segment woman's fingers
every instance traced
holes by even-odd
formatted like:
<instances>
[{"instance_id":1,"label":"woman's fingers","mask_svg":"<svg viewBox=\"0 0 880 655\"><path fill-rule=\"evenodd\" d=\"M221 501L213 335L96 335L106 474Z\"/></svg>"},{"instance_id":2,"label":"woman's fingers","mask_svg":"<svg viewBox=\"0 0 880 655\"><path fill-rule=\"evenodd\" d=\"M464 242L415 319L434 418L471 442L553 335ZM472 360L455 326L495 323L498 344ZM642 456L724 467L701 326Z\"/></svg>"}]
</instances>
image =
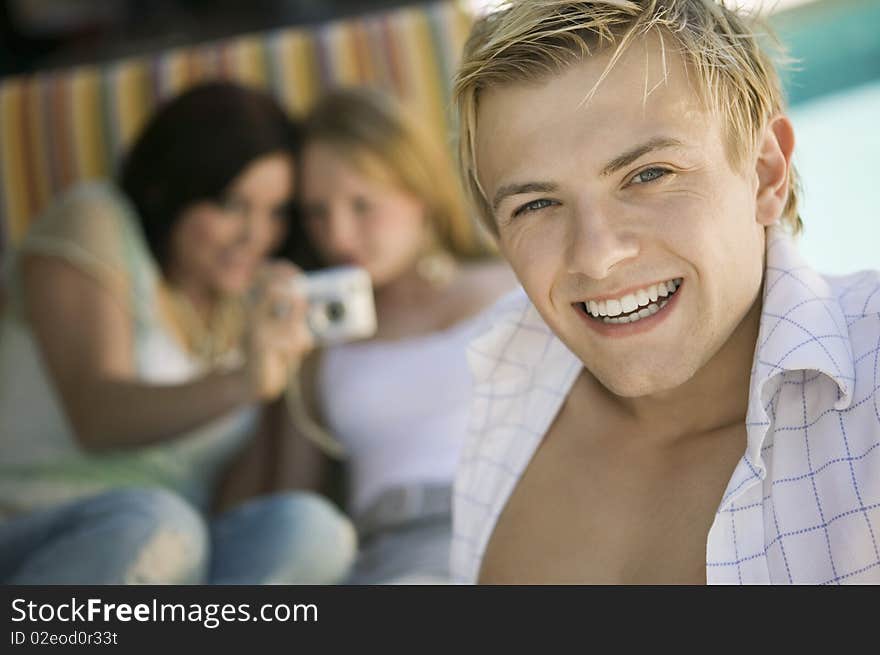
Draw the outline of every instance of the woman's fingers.
<instances>
[{"instance_id":1,"label":"woman's fingers","mask_svg":"<svg viewBox=\"0 0 880 655\"><path fill-rule=\"evenodd\" d=\"M285 340L294 338L306 328L307 301L296 288L296 279L286 278L278 280L268 286L265 292L264 301L261 305L262 310L266 312L270 330L277 336Z\"/></svg>"},{"instance_id":2,"label":"woman's fingers","mask_svg":"<svg viewBox=\"0 0 880 655\"><path fill-rule=\"evenodd\" d=\"M273 262L266 265L260 270L251 299L249 359L260 388L264 390L264 396L272 397L282 390L290 373L295 370L306 353L314 347L314 340L306 322L307 301L300 290L299 278L302 274L298 268L286 262Z\"/></svg>"}]
</instances>

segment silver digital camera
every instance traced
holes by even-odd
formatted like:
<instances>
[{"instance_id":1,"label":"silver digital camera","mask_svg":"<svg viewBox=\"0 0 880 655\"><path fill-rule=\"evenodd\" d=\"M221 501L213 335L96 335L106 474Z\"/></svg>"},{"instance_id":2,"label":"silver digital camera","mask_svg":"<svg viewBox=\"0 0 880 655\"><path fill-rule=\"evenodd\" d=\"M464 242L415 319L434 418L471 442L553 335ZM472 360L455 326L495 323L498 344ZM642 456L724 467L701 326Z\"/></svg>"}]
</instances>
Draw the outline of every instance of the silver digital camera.
<instances>
[{"instance_id":1,"label":"silver digital camera","mask_svg":"<svg viewBox=\"0 0 880 655\"><path fill-rule=\"evenodd\" d=\"M306 321L317 343L326 345L368 338L375 334L377 325L372 285L369 275L362 267L344 266L309 272L297 280L299 291L306 297L308 306Z\"/></svg>"}]
</instances>

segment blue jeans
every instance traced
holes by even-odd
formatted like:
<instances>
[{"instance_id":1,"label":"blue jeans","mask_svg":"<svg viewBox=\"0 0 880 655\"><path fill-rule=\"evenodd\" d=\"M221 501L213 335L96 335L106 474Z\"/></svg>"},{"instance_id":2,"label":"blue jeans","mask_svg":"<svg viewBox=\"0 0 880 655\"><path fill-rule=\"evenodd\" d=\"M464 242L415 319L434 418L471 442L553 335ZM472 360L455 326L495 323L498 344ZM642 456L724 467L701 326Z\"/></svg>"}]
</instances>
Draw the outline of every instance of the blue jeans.
<instances>
[{"instance_id":1,"label":"blue jeans","mask_svg":"<svg viewBox=\"0 0 880 655\"><path fill-rule=\"evenodd\" d=\"M452 540L452 525L451 516L447 514L426 520L416 521L379 532L366 538L363 542L359 555L345 584L358 585L406 585L410 584L427 585L440 585L452 583L449 567L450 548Z\"/></svg>"},{"instance_id":2,"label":"blue jeans","mask_svg":"<svg viewBox=\"0 0 880 655\"><path fill-rule=\"evenodd\" d=\"M346 577L356 553L356 536L350 522L327 501L310 493L286 492L257 498L209 520L178 495L159 488L125 488L0 523L0 584L332 584Z\"/></svg>"}]
</instances>

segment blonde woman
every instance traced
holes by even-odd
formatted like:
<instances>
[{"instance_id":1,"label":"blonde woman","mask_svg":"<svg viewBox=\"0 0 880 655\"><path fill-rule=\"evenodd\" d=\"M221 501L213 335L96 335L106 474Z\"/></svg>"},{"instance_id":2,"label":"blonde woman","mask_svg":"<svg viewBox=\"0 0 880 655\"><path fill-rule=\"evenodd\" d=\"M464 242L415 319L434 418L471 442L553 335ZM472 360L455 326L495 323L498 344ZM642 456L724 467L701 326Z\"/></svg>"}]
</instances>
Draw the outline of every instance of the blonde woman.
<instances>
[{"instance_id":1,"label":"blonde woman","mask_svg":"<svg viewBox=\"0 0 880 655\"><path fill-rule=\"evenodd\" d=\"M378 322L375 339L326 348L308 367L304 385L321 423L339 443L345 464L348 508L358 528L362 546L351 583L447 582L451 536L450 491L465 432L472 390L464 346L476 329L480 312L515 284L507 268L493 259L465 210L457 181L444 149L390 98L365 90L345 90L328 95L315 107L306 123L302 167L302 198L304 229L322 265L354 264L366 268L373 281Z\"/></svg>"}]
</instances>

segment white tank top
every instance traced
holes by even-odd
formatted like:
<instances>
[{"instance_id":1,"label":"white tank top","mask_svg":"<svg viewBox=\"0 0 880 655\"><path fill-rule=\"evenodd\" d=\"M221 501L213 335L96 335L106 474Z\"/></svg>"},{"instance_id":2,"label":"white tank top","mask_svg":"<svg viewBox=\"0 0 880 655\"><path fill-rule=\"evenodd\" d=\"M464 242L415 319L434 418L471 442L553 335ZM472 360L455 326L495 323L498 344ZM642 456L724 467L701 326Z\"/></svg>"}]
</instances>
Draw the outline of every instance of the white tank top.
<instances>
[{"instance_id":1,"label":"white tank top","mask_svg":"<svg viewBox=\"0 0 880 655\"><path fill-rule=\"evenodd\" d=\"M348 452L349 480L349 508L355 515L366 510L383 491L393 487L428 483L452 485L460 452L466 433L472 388L471 377L466 358L466 346L482 323L474 316L442 331L397 340L357 342L329 347L321 359L317 382L320 404L328 428L345 446Z\"/></svg>"}]
</instances>

